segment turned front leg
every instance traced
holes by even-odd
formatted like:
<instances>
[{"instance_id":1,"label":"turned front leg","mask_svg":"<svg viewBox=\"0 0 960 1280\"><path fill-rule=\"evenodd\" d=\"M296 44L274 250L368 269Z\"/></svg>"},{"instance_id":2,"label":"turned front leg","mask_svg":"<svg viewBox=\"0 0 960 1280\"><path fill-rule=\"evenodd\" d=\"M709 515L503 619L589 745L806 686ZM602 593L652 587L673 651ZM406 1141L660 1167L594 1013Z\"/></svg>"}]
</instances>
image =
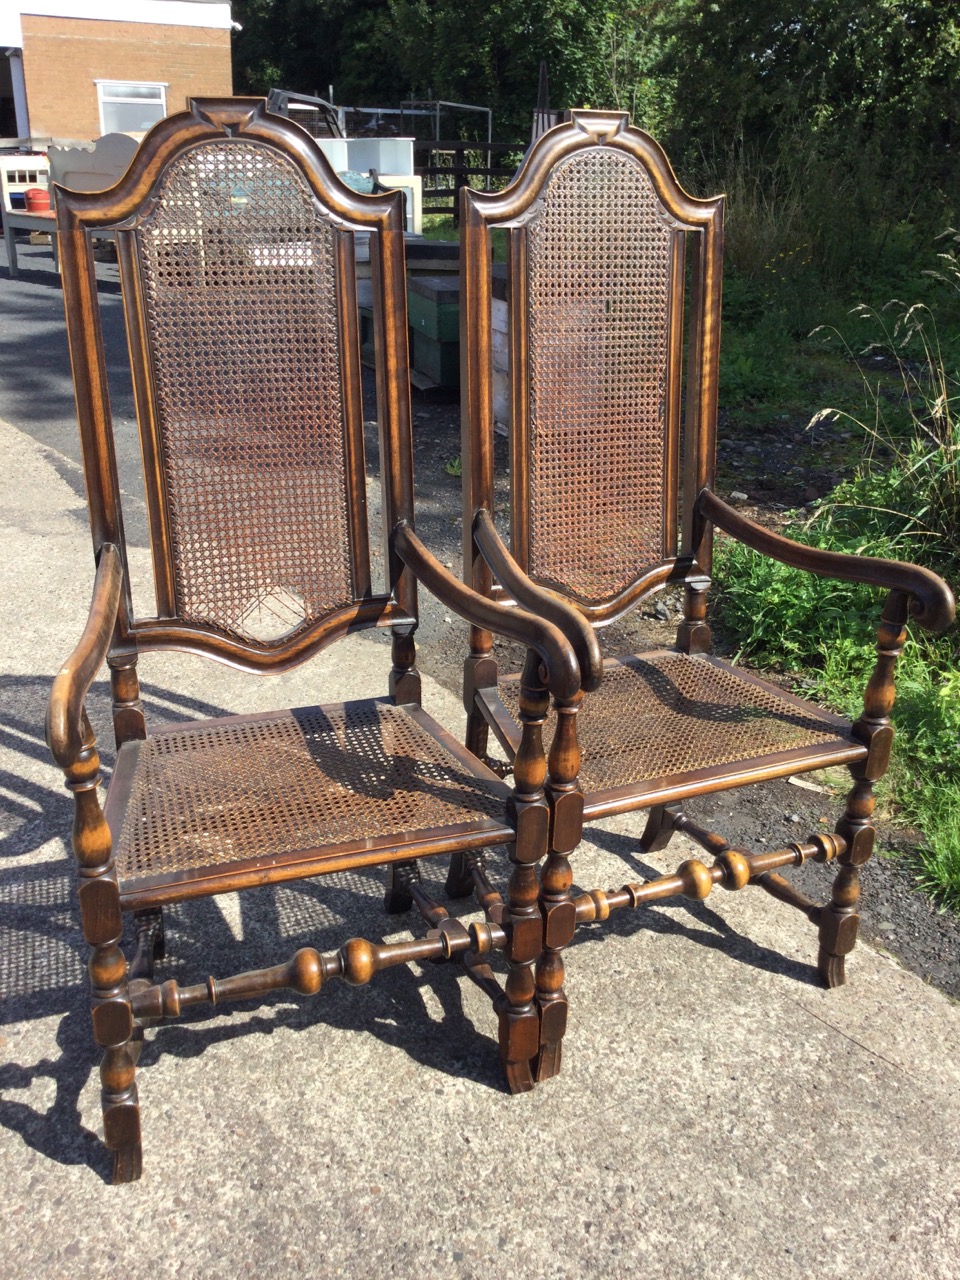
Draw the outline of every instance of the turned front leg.
<instances>
[{"instance_id":1,"label":"turned front leg","mask_svg":"<svg viewBox=\"0 0 960 1280\"><path fill-rule=\"evenodd\" d=\"M583 823L583 796L577 781L581 758L576 729L576 719L582 694L567 703L555 702L557 726L550 752L547 791L551 812L550 845L540 884L540 907L543 919L543 946L536 968L537 999L540 1016L540 1048L537 1066L537 1081L550 1078L560 1072L561 1048L567 1020L567 1003L564 987L565 970L562 952L573 939L576 923L576 909L571 897L572 869L568 856L581 842Z\"/></svg>"},{"instance_id":2,"label":"turned front leg","mask_svg":"<svg viewBox=\"0 0 960 1280\"><path fill-rule=\"evenodd\" d=\"M110 832L99 805L97 790L101 777L94 737L84 714L82 750L76 762L66 769L67 785L75 795L73 846L78 865L78 894L84 935L92 950L89 965L93 1001L92 1014L95 1041L104 1050L100 1068L105 1144L113 1153L113 1182L128 1182L140 1178L142 1160L140 1118L134 1071L140 1046L133 1040L134 1022L128 991L126 962L120 947L123 929L118 882L112 855Z\"/></svg>"},{"instance_id":3,"label":"turned front leg","mask_svg":"<svg viewBox=\"0 0 960 1280\"><path fill-rule=\"evenodd\" d=\"M547 850L549 834L549 809L544 790L547 768L542 739L542 730L549 703L537 655L529 650L521 682L520 706L521 738L514 766L514 791L509 805L516 825L516 839L509 855L512 866L502 924L507 935L506 954L509 968L500 1015L499 1039L501 1056L511 1092L523 1092L533 1088L535 1065L540 1043L540 1019L536 1002L536 984L533 966L541 952L543 929L539 903L538 865Z\"/></svg>"},{"instance_id":4,"label":"turned front leg","mask_svg":"<svg viewBox=\"0 0 960 1280\"><path fill-rule=\"evenodd\" d=\"M895 699L894 668L906 639L905 625L908 609L908 597L902 592L892 591L887 599L878 633L877 647L878 659L865 693L863 714L854 725L854 732L869 748L866 759L850 767L855 784L847 797L845 813L835 829L846 841L846 849L838 858L840 869L833 887L830 903L821 912L819 931L818 973L825 985L832 988L845 982L845 957L855 948L860 918L857 909L860 893L859 868L868 861L873 852L876 834L872 819L875 806L874 785L885 773L889 763L894 733L889 717Z\"/></svg>"}]
</instances>

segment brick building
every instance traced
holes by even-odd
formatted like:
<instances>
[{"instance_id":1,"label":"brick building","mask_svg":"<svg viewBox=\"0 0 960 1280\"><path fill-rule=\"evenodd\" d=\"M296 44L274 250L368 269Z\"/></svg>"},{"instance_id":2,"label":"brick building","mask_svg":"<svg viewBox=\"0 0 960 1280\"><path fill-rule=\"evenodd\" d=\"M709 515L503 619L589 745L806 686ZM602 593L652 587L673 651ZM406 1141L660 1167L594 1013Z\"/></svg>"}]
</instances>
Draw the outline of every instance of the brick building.
<instances>
[{"instance_id":1,"label":"brick building","mask_svg":"<svg viewBox=\"0 0 960 1280\"><path fill-rule=\"evenodd\" d=\"M2 0L0 7L0 136L89 140L109 132L143 132L161 118L183 108L189 96L226 96L232 92L230 3L219 0Z\"/></svg>"}]
</instances>

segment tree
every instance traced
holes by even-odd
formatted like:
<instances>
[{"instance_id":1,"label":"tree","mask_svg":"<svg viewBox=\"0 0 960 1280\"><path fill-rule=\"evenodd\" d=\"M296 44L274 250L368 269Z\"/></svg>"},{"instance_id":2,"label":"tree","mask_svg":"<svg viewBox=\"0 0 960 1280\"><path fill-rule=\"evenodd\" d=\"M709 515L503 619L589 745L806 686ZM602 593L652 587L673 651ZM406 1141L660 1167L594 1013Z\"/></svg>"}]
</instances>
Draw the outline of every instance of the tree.
<instances>
[{"instance_id":1,"label":"tree","mask_svg":"<svg viewBox=\"0 0 960 1280\"><path fill-rule=\"evenodd\" d=\"M324 95L332 82L338 102L354 105L395 105L405 97L434 97L492 107L499 137L522 142L529 134L541 58L548 62L554 105L564 108L603 96L606 15L582 0L504 0L500 3L466 0L235 0L234 11L243 28L235 40L235 78L239 90L261 93L273 86Z\"/></svg>"},{"instance_id":2,"label":"tree","mask_svg":"<svg viewBox=\"0 0 960 1280\"><path fill-rule=\"evenodd\" d=\"M234 13L242 28L234 42L234 71L238 91L266 93L272 86L325 97L332 83L338 102L354 105L385 105L405 97L407 86L395 58L390 58L384 32L389 23L389 0L234 0Z\"/></svg>"}]
</instances>

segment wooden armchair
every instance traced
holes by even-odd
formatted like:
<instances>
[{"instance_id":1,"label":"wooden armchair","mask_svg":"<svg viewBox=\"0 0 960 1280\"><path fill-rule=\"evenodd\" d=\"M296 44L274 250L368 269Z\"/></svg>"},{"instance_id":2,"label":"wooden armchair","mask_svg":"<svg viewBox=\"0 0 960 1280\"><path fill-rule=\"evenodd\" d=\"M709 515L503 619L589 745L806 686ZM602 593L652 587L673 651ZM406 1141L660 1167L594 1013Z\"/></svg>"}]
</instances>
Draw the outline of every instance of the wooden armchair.
<instances>
[{"instance_id":1,"label":"wooden armchair","mask_svg":"<svg viewBox=\"0 0 960 1280\"><path fill-rule=\"evenodd\" d=\"M541 947L536 875L560 792L546 778L540 711L550 691L562 709L579 697L579 669L573 648L553 622L490 600L465 587L428 554L413 532L410 413L401 195L359 196L340 184L310 136L254 99L201 100L151 131L119 185L100 194L57 190L66 310L97 570L88 625L52 688L47 738L77 803L73 834L83 931L90 946L94 1036L101 1048L104 1125L117 1182L140 1176L141 1143L135 1072L144 1026L202 1004L257 998L282 987L313 995L332 977L363 985L388 965L454 958L490 994L499 1012L501 1053L512 1088L530 1087L539 1034L532 967ZM163 907L190 899L373 865L387 867L387 911L419 907L429 926L426 936L385 945L354 938L330 954L306 947L275 967L183 985L154 978L154 962L163 955ZM393 628L390 697L174 725L148 734L139 694L138 653L173 649L206 655L255 674L287 670L350 631L375 626ZM473 624L529 646L526 711L513 791L423 712L414 655L418 581ZM116 234L149 514L156 615L134 615L91 240L106 230ZM370 233L386 555L385 590L373 586L366 502L354 232ZM414 859L452 851L479 868L482 847L506 844L513 867L506 902L488 885L485 921L464 927L424 894ZM97 748L83 701L104 659L110 670L118 757L102 812ZM124 913L132 913L137 948L129 968L121 948ZM487 962L498 949L507 955L505 988Z\"/></svg>"},{"instance_id":2,"label":"wooden armchair","mask_svg":"<svg viewBox=\"0 0 960 1280\"><path fill-rule=\"evenodd\" d=\"M723 201L693 199L682 191L660 146L620 114L583 111L537 140L512 185L498 194L461 193L464 558L466 582L490 599L507 598L561 624L578 650L586 696L578 720L587 818L649 808L642 849L663 849L675 829L686 832L715 858L711 864L687 860L675 875L571 897L570 841L555 841L540 886L546 938L536 975L542 1024L538 1079L559 1069L563 971L562 952L577 922L603 920L614 910L677 894L703 900L717 884L733 890L752 884L803 912L819 928L819 973L828 987L844 982L844 961L857 939L858 871L873 852L873 786L887 768L892 736L893 671L908 619L934 631L949 625L954 607L949 590L936 575L916 566L824 552L789 542L745 519L714 493ZM866 689L863 715L852 725L714 656L706 614L714 527L774 558L818 574L883 586L890 592L880 620L877 667ZM848 765L855 781L834 835L816 834L773 852L748 853L694 824L679 807L685 798L839 763ZM494 524L490 232L507 229L509 266L510 460L509 552ZM518 747L517 683L499 679L489 631L474 626L465 671L469 748L484 760L491 728L511 759ZM686 602L674 648L600 660L594 633L667 584L683 584ZM830 902L817 905L779 873L810 858L840 864ZM461 859L453 861L449 887L468 893L471 880ZM574 628L544 599L574 606L582 621ZM571 745L576 707L563 709Z\"/></svg>"}]
</instances>

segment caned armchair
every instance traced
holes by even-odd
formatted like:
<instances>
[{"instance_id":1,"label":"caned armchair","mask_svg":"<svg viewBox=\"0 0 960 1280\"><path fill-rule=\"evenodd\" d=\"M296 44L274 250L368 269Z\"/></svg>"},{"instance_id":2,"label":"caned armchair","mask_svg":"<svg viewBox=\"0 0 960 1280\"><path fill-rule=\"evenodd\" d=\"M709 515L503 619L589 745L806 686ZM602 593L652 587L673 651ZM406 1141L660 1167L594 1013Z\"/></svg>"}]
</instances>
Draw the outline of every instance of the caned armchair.
<instances>
[{"instance_id":1,"label":"caned armchair","mask_svg":"<svg viewBox=\"0 0 960 1280\"><path fill-rule=\"evenodd\" d=\"M557 744L549 784L537 712L550 693L562 710L579 699L580 672L574 649L554 621L491 600L466 587L428 554L413 531L409 380L401 194L359 196L339 182L310 136L254 99L202 100L154 127L118 185L100 194L57 190L65 301L96 569L89 620L78 645L53 682L47 738L75 799L74 838L83 933L90 945L94 1038L100 1047L104 1132L118 1182L141 1173L141 1129L135 1075L144 1026L206 1004L259 998L282 987L313 995L332 977L362 985L388 965L454 958L489 993L499 1013L501 1053L511 1088L529 1088L540 1036L532 967L542 947L536 868L547 848L552 815L574 782L575 761ZM386 910L419 907L429 926L425 936L387 944L355 938L325 955L308 946L270 968L179 984L154 975L163 951L163 907L201 897L369 866L387 868ZM378 625L393 629L389 697L178 724L148 733L136 672L140 653L177 649L214 658L254 674L285 671L349 632ZM418 582L474 625L526 644L529 657L513 790L455 741L422 709L414 646ZM134 612L91 239L108 230L116 237L148 507L156 610L146 616ZM386 578L381 590L371 580L354 239L370 236ZM415 859L450 852L473 864L489 844L507 846L513 869L505 900L488 884L485 918L465 928L425 895ZM86 691L105 660L111 677L117 759L102 810L98 750L85 707ZM122 948L125 913L136 950L129 965ZM507 972L503 985L487 961L505 951Z\"/></svg>"},{"instance_id":2,"label":"caned armchair","mask_svg":"<svg viewBox=\"0 0 960 1280\"><path fill-rule=\"evenodd\" d=\"M618 113L580 111L536 141L513 183L500 193L461 192L461 323L465 581L488 599L508 599L560 623L579 652L585 701L562 709L565 735L584 752L581 776L586 818L649 809L642 849L662 849L679 829L713 855L712 863L689 859L675 873L612 891L571 892L573 840L554 840L540 886L546 938L537 971L542 1040L535 1073L542 1080L559 1069L564 1006L562 953L578 923L605 919L613 911L677 894L703 900L717 884L732 890L754 885L804 913L819 928L819 975L828 987L843 983L845 959L857 939L858 872L874 850L873 786L887 768L892 738L893 674L908 620L936 632L950 624L955 606L948 588L934 573L911 565L831 553L801 546L756 525L728 505L715 491L723 199L693 199L681 189L660 146ZM818 574L881 586L889 592L879 625L877 661L860 716L853 725L712 654L707 609L714 527L773 558ZM854 781L834 834L816 833L779 850L750 853L695 825L680 806L689 797L828 766L848 765ZM518 682L499 678L490 631L474 626L465 671L469 748L485 760L491 728L510 760L519 747ZM495 522L491 233L496 228L507 232L510 400L509 548ZM684 610L673 648L599 659L595 633L670 583L683 586ZM830 901L814 903L779 872L811 858L839 865ZM451 865L450 888L468 894L471 870L460 857ZM561 605L580 614L574 627L558 609Z\"/></svg>"}]
</instances>

